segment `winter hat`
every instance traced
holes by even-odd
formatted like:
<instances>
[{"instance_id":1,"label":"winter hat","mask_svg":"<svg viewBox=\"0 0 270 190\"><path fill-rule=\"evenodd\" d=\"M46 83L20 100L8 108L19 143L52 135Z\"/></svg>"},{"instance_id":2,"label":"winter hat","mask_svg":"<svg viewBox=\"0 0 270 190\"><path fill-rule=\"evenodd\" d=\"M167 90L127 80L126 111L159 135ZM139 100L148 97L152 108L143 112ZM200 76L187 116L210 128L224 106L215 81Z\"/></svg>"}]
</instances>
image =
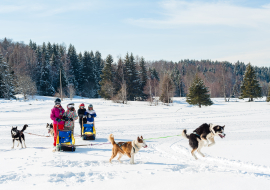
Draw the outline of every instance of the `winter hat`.
<instances>
[{"instance_id":1,"label":"winter hat","mask_svg":"<svg viewBox=\"0 0 270 190\"><path fill-rule=\"evenodd\" d=\"M69 103L67 106L68 110L70 108L74 108L74 103Z\"/></svg>"},{"instance_id":2,"label":"winter hat","mask_svg":"<svg viewBox=\"0 0 270 190\"><path fill-rule=\"evenodd\" d=\"M93 108L93 105L91 104L89 104L88 108L92 108L91 107Z\"/></svg>"},{"instance_id":3,"label":"winter hat","mask_svg":"<svg viewBox=\"0 0 270 190\"><path fill-rule=\"evenodd\" d=\"M85 107L84 103L83 103L79 105L81 106L79 107Z\"/></svg>"},{"instance_id":4,"label":"winter hat","mask_svg":"<svg viewBox=\"0 0 270 190\"><path fill-rule=\"evenodd\" d=\"M54 100L55 104L56 105L60 105L61 103L61 99L60 98L56 98L55 102Z\"/></svg>"}]
</instances>

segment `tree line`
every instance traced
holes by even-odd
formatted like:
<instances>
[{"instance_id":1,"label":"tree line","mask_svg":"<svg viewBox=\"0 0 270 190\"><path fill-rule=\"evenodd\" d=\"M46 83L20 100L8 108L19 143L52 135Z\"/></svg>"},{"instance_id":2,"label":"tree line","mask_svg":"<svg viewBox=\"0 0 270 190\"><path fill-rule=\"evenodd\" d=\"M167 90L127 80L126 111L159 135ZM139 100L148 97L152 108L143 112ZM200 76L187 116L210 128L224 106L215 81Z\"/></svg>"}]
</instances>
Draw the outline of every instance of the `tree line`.
<instances>
[{"instance_id":1,"label":"tree line","mask_svg":"<svg viewBox=\"0 0 270 190\"><path fill-rule=\"evenodd\" d=\"M83 53L77 53L75 48L72 44L68 48L64 45L59 44L43 43L42 45L38 45L30 40L28 45L10 40L6 38L0 41L0 66L1 78L0 83L1 87L0 94L0 98L13 98L15 93L20 93L25 95L35 95L54 96L60 93L60 79L62 84L63 94L69 96L78 95L91 98L95 98L99 97L98 92L100 88L100 76L104 63L100 52L86 51Z\"/></svg>"},{"instance_id":2,"label":"tree line","mask_svg":"<svg viewBox=\"0 0 270 190\"><path fill-rule=\"evenodd\" d=\"M146 61L143 57L135 56L131 53L127 53L124 57L119 57L116 59L109 55L103 59L100 52L86 51L83 53L78 53L73 45L66 46L62 44L51 44L50 42L39 45L31 41L28 45L21 42L14 42L9 39L5 38L0 41L0 97L10 99L14 94L19 93L27 95L33 95L58 96L60 87L60 72L64 95L68 97L75 95L91 98L96 98L101 97L123 103L129 100L148 100L153 104L157 103L157 96L162 101L166 103L171 102L171 97L186 97L196 74L202 80L209 90L210 97L224 97L225 101L229 101L231 97L241 97L241 88L246 70L247 65L242 62L231 63L226 61L196 60L182 60L178 62L166 61L162 60L158 61ZM253 67L259 84L261 88L262 96L267 96L269 87L270 71L270 67L258 67Z\"/></svg>"}]
</instances>

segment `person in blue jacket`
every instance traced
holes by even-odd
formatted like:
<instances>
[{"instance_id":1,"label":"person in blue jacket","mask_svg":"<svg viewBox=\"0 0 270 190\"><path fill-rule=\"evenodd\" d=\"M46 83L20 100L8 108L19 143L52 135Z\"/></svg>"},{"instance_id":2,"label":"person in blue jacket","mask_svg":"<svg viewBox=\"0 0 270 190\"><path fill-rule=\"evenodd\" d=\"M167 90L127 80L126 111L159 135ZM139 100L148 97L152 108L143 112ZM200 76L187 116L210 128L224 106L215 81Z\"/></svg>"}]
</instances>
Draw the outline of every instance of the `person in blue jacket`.
<instances>
[{"instance_id":1,"label":"person in blue jacket","mask_svg":"<svg viewBox=\"0 0 270 190\"><path fill-rule=\"evenodd\" d=\"M86 118L86 122L85 120L84 123L89 124L94 124L94 117L96 117L96 113L94 109L93 111L93 106L91 103L88 107L88 108L85 112L84 114Z\"/></svg>"}]
</instances>

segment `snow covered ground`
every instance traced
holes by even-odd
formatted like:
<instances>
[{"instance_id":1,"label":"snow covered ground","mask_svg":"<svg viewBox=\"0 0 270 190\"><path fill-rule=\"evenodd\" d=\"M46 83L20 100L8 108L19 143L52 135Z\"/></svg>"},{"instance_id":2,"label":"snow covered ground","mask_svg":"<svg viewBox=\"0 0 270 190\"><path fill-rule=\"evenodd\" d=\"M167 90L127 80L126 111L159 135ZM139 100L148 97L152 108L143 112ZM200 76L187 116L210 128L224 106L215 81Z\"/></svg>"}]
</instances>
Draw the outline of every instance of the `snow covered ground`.
<instances>
[{"instance_id":1,"label":"snow covered ground","mask_svg":"<svg viewBox=\"0 0 270 190\"><path fill-rule=\"evenodd\" d=\"M54 104L54 98L48 97L34 97L39 101L33 100L25 102L0 100L0 189L46 189L50 187L70 189L75 187L97 189L163 189L205 189L210 190L215 189L269 189L270 183L270 125L270 104L264 101L252 102L239 101L235 102L226 102L222 99L214 99L214 106L200 108L191 106L186 103L184 98L175 98L174 106L150 106L145 102L131 102L127 105L116 104L102 99L81 99L77 98L72 101L77 106L82 102L87 104L92 103L98 115L96 119L97 140L88 142L76 137L76 144L101 143L106 142L109 134L114 134L116 141L126 141L133 140L140 134L146 139L180 134L185 127L190 132L203 123L212 123L225 125L226 139L216 138L216 146L201 149L206 156L205 158L198 155L199 160L195 160L190 154L190 148L187 140L180 136L146 141L149 148L141 150L135 157L136 165L130 165L128 157L124 155L122 165L115 159L111 165L108 161L111 155L111 144L82 147L78 147L75 152L52 152L53 137L43 137L25 134L27 149L17 147L11 150L12 142L10 132L12 126L17 126L20 130L24 124L28 124L27 132L47 136L46 123L50 123L50 111ZM76 121L75 135L79 135L79 125ZM61 104L65 107L71 101L67 99Z\"/></svg>"}]
</instances>

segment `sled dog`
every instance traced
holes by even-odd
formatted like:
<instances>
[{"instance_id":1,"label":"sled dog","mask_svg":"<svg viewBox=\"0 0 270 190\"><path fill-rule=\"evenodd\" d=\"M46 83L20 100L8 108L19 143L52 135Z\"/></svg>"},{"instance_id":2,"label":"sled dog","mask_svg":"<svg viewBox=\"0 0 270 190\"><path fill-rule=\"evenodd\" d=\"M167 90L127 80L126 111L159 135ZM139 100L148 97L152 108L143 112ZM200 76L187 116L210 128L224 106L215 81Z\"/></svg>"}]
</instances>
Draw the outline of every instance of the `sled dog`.
<instances>
[{"instance_id":1,"label":"sled dog","mask_svg":"<svg viewBox=\"0 0 270 190\"><path fill-rule=\"evenodd\" d=\"M54 137L54 135L53 124L51 123L52 124L47 123L46 127L48 130L48 134L49 132L50 136Z\"/></svg>"},{"instance_id":2,"label":"sled dog","mask_svg":"<svg viewBox=\"0 0 270 190\"><path fill-rule=\"evenodd\" d=\"M109 161L110 161L111 164L112 159L116 157L118 153L118 156L119 154L118 160L121 164L122 163L120 160L123 155L127 155L130 159L130 164L134 164L134 155L139 152L139 151L143 146L143 148L147 148L147 146L143 139L143 137L137 137L137 139L132 141L124 142L115 143L113 134L110 134L108 138L108 139L111 143L113 146L112 151L112 155Z\"/></svg>"},{"instance_id":3,"label":"sled dog","mask_svg":"<svg viewBox=\"0 0 270 190\"><path fill-rule=\"evenodd\" d=\"M12 125L11 134L13 140L13 144L12 149L14 148L14 141L17 140L18 142L18 146L17 146L18 148L19 144L21 144L21 148L23 148L22 140L24 143L24 145L26 149L25 139L25 135L24 137L23 131L25 131L28 126L26 123L25 125L24 125L22 130L18 130L16 125L16 127L13 127Z\"/></svg>"},{"instance_id":4,"label":"sled dog","mask_svg":"<svg viewBox=\"0 0 270 190\"><path fill-rule=\"evenodd\" d=\"M211 123L209 124L204 123L199 127L193 131L194 132L188 135L186 132L188 131L185 129L183 130L182 135L184 137L188 139L189 139L189 145L190 145L192 149L191 153L194 158L197 159L198 159L195 154L196 149L197 151L200 155L204 157L204 154L201 153L201 150L203 146L207 146L209 147L214 145L215 143L214 138L215 136L219 136L222 138L226 137L225 136L224 130L225 126L215 125ZM210 145L209 143L210 141Z\"/></svg>"}]
</instances>

